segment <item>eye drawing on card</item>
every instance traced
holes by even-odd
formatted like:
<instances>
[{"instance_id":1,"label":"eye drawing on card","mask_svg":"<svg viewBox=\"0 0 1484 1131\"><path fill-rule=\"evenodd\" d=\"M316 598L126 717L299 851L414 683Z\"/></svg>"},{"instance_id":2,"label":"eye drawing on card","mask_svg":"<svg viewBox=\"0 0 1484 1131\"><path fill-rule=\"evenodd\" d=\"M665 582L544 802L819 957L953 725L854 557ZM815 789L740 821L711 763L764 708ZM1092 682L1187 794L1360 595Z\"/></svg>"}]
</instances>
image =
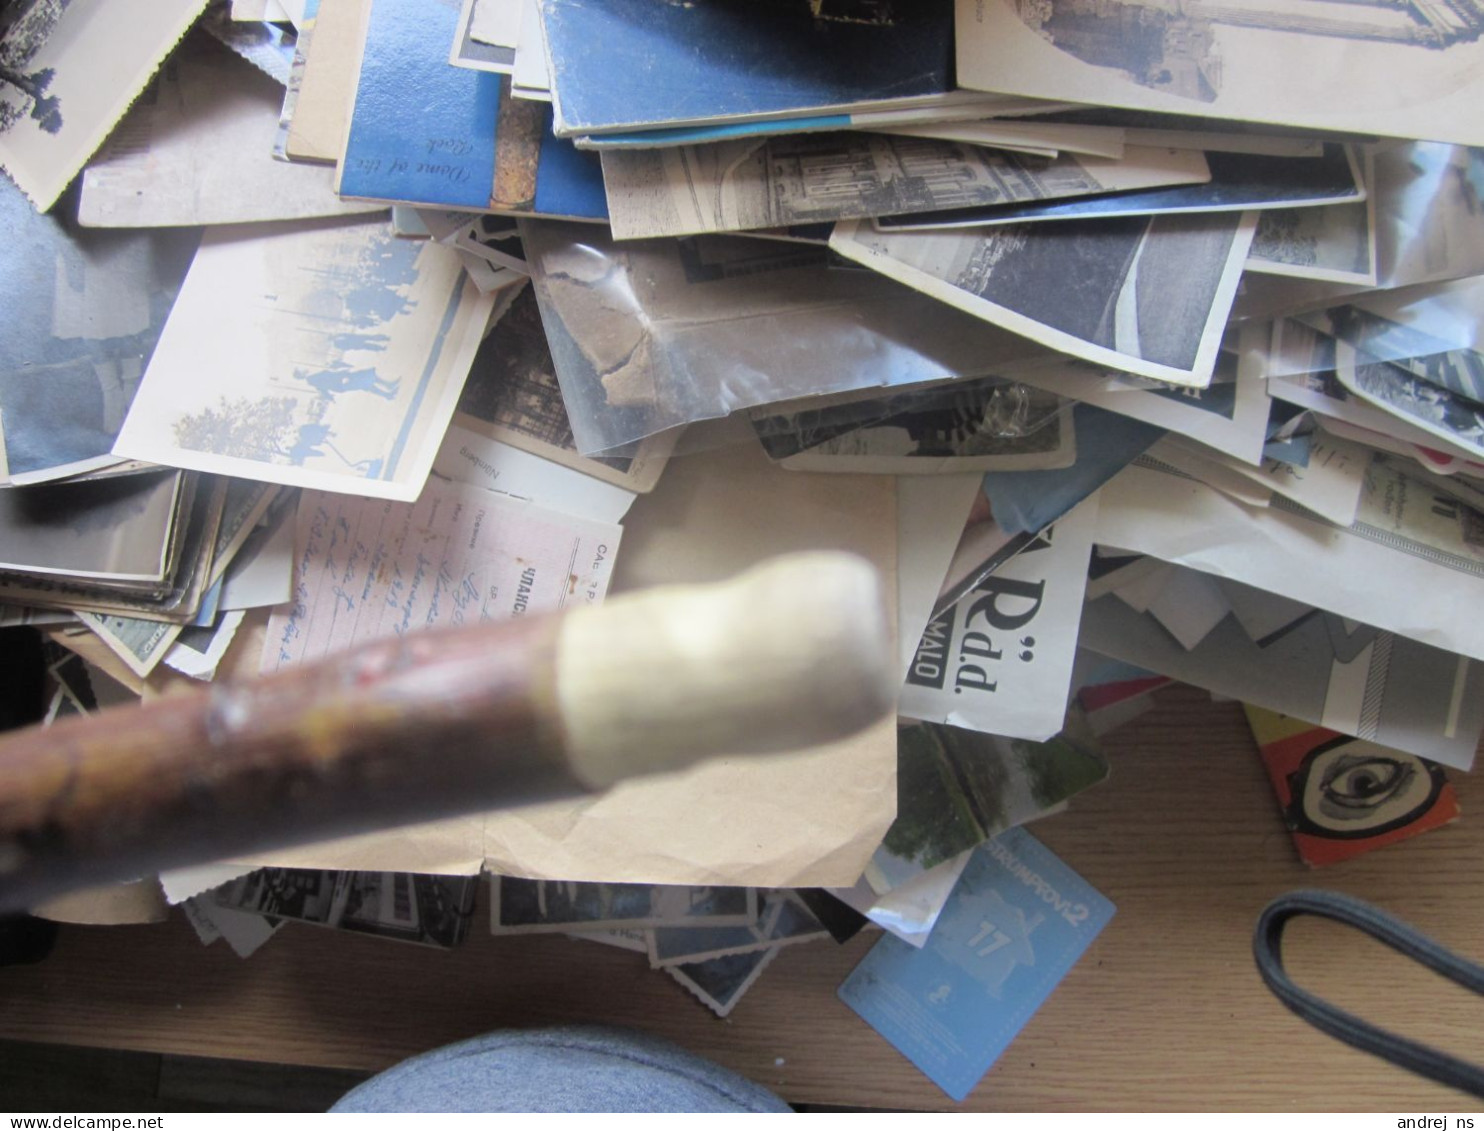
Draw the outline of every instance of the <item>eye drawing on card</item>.
<instances>
[{"instance_id":1,"label":"eye drawing on card","mask_svg":"<svg viewBox=\"0 0 1484 1131\"><path fill-rule=\"evenodd\" d=\"M1448 783L1442 768L1417 756L1384 748L1344 735L1316 748L1288 778L1291 799L1284 816L1295 831L1333 839L1369 838L1407 825L1434 806Z\"/></svg>"}]
</instances>

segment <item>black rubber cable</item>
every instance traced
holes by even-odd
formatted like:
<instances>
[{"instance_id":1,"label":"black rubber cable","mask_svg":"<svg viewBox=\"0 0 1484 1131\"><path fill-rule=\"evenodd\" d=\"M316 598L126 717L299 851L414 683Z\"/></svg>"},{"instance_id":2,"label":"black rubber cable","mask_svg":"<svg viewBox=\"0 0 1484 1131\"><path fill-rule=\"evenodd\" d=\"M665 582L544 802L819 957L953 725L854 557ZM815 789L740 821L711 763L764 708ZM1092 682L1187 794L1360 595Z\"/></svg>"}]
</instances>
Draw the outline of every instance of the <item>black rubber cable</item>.
<instances>
[{"instance_id":1,"label":"black rubber cable","mask_svg":"<svg viewBox=\"0 0 1484 1131\"><path fill-rule=\"evenodd\" d=\"M1450 1087L1484 1098L1484 1066L1472 1064L1425 1044L1399 1036L1363 1020L1297 985L1289 976L1282 963L1281 942L1286 923L1299 915L1312 914L1354 927L1457 984L1484 995L1484 966L1460 957L1391 914L1354 897L1321 890L1299 890L1274 899L1260 915L1253 940L1254 959L1264 983L1284 1005L1308 1023L1339 1040Z\"/></svg>"}]
</instances>

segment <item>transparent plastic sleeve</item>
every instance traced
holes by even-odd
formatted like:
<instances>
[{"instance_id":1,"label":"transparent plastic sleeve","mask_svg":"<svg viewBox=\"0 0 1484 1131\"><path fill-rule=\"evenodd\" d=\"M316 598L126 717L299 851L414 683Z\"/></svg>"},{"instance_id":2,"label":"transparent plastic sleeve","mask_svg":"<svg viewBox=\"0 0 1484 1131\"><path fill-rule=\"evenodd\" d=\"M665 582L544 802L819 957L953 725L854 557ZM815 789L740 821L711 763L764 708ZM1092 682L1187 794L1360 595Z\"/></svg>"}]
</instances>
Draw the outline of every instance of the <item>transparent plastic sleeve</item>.
<instances>
[{"instance_id":1,"label":"transparent plastic sleeve","mask_svg":"<svg viewBox=\"0 0 1484 1131\"><path fill-rule=\"evenodd\" d=\"M616 243L589 225L522 221L524 247L576 443L584 454L600 453L674 427L765 404L813 395L990 374L1012 362L1045 355L1044 349L871 272L833 265L827 249L733 236Z\"/></svg>"},{"instance_id":2,"label":"transparent plastic sleeve","mask_svg":"<svg viewBox=\"0 0 1484 1131\"><path fill-rule=\"evenodd\" d=\"M1376 151L1374 161L1377 248L1380 286L1387 288L1461 278L1484 273L1484 225L1479 220L1484 207L1484 150L1457 145L1417 141L1385 144Z\"/></svg>"}]
</instances>

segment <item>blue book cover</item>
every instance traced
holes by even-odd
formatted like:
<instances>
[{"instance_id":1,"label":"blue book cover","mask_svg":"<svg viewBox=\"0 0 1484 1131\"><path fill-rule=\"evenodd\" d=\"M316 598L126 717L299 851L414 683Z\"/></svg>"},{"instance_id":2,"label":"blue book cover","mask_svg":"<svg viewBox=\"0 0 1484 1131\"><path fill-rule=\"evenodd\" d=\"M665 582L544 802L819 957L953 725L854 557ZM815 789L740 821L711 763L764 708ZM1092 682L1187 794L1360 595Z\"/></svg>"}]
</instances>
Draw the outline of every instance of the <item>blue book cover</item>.
<instances>
[{"instance_id":1,"label":"blue book cover","mask_svg":"<svg viewBox=\"0 0 1484 1131\"><path fill-rule=\"evenodd\" d=\"M698 3L660 3L653 0L541 0L541 14L548 46L558 131L564 135L699 124L753 117L840 112L853 108L911 105L953 92L953 0L708 0Z\"/></svg>"},{"instance_id":2,"label":"blue book cover","mask_svg":"<svg viewBox=\"0 0 1484 1131\"><path fill-rule=\"evenodd\" d=\"M841 986L838 996L957 1102L964 1100L1113 916L1114 906L1031 835L1017 827L977 848L959 879L923 949L917 949L893 935L881 940Z\"/></svg>"},{"instance_id":3,"label":"blue book cover","mask_svg":"<svg viewBox=\"0 0 1484 1131\"><path fill-rule=\"evenodd\" d=\"M0 175L0 309L4 315L4 331L0 335L0 423L10 475L16 482L39 482L114 462L111 449L190 265L200 236L200 229L111 230L74 228L59 217L76 203L69 198L50 214L38 213L18 188Z\"/></svg>"},{"instance_id":4,"label":"blue book cover","mask_svg":"<svg viewBox=\"0 0 1484 1131\"><path fill-rule=\"evenodd\" d=\"M488 210L581 219L607 219L599 155L579 152L571 142L553 135L550 106L509 97L509 77L450 65L447 50L458 29L459 6L456 0L373 0L345 154L341 164L339 191L346 196L457 209Z\"/></svg>"}]
</instances>

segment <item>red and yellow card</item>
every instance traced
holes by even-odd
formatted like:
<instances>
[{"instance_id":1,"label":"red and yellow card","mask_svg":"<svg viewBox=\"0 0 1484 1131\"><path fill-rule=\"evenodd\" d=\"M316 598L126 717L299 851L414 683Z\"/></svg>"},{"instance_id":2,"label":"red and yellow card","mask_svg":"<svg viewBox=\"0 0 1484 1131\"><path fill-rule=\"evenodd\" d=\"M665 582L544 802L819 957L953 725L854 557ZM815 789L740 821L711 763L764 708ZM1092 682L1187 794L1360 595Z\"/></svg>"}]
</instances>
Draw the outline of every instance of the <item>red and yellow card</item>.
<instances>
[{"instance_id":1,"label":"red and yellow card","mask_svg":"<svg viewBox=\"0 0 1484 1131\"><path fill-rule=\"evenodd\" d=\"M1410 837L1456 820L1460 813L1455 793L1440 766L1425 759L1251 705L1243 705L1301 860L1312 866L1332 864Z\"/></svg>"}]
</instances>

